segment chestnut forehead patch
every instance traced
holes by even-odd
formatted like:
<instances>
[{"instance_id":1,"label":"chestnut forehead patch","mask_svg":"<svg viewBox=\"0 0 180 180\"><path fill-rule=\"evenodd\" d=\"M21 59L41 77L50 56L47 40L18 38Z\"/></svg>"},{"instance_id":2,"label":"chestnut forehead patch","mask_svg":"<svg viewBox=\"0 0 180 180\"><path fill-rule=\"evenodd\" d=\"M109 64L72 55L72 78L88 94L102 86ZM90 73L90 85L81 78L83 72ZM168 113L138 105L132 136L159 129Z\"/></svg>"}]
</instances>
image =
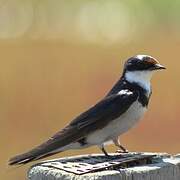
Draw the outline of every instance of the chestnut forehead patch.
<instances>
[{"instance_id":1,"label":"chestnut forehead patch","mask_svg":"<svg viewBox=\"0 0 180 180\"><path fill-rule=\"evenodd\" d=\"M126 64L125 65L125 72L126 70L129 71L134 71L139 70L137 71L144 70L150 70L150 71L154 68L156 64L160 64L159 63L156 59L151 56L147 55L138 55L133 57L132 57L128 59Z\"/></svg>"},{"instance_id":2,"label":"chestnut forehead patch","mask_svg":"<svg viewBox=\"0 0 180 180\"><path fill-rule=\"evenodd\" d=\"M154 64L158 64L158 61L155 59L151 57L146 57L145 61L149 64L156 65Z\"/></svg>"},{"instance_id":3,"label":"chestnut forehead patch","mask_svg":"<svg viewBox=\"0 0 180 180\"><path fill-rule=\"evenodd\" d=\"M148 64L154 65L155 64L159 63L156 59L151 56L147 55L137 55L136 57L141 60Z\"/></svg>"}]
</instances>

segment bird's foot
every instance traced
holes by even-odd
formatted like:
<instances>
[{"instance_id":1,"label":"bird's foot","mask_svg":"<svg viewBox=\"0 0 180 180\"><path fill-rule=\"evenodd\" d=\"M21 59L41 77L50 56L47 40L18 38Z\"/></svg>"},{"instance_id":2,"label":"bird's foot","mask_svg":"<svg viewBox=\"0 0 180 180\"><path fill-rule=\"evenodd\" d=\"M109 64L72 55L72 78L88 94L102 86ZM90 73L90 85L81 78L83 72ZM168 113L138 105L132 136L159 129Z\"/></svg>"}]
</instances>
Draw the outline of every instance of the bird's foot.
<instances>
[{"instance_id":1,"label":"bird's foot","mask_svg":"<svg viewBox=\"0 0 180 180\"><path fill-rule=\"evenodd\" d=\"M108 154L105 154L106 159L107 158L111 158L112 156Z\"/></svg>"}]
</instances>

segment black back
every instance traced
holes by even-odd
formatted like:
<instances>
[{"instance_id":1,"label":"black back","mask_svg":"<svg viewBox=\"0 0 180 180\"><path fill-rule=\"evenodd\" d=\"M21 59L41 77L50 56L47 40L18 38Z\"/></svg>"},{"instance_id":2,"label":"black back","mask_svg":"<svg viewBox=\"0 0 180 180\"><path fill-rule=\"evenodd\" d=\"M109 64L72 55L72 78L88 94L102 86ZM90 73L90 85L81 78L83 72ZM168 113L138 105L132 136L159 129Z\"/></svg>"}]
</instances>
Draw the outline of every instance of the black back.
<instances>
[{"instance_id":1,"label":"black back","mask_svg":"<svg viewBox=\"0 0 180 180\"><path fill-rule=\"evenodd\" d=\"M133 92L137 92L139 95L138 101L145 107L149 106L148 105L149 99L152 93L152 91L151 91L149 96L147 95L147 91L142 87L136 83L131 83L126 80L124 76L124 74L120 79L113 87L106 96L106 97L111 95L113 94L117 94L120 90L125 89L127 89Z\"/></svg>"}]
</instances>

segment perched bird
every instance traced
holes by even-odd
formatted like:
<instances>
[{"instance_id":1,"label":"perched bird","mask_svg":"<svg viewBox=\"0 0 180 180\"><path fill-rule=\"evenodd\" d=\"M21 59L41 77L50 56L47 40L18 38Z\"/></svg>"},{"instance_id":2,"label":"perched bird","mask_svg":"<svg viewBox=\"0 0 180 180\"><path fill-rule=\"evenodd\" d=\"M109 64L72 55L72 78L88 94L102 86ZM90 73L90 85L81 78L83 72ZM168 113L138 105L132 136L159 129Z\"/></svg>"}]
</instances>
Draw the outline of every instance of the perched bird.
<instances>
[{"instance_id":1,"label":"perched bird","mask_svg":"<svg viewBox=\"0 0 180 180\"><path fill-rule=\"evenodd\" d=\"M46 157L66 150L73 149L77 149L84 148L95 145L99 146L105 155L108 156L108 154L105 149L104 146L108 141L112 142L124 152L128 151L119 143L118 136L124 133L134 126L142 117L147 110L148 104L151 94L151 85L150 81L153 74L155 72L158 70L165 69L165 67L159 64L159 62L154 58L150 56L146 55L138 55L128 59L125 64L124 69L122 75L118 81L106 96L100 101L92 107L78 116L73 120L63 129L57 133L44 143L25 153L14 157L9 160L9 165L20 164L24 164L28 162Z\"/></svg>"}]
</instances>

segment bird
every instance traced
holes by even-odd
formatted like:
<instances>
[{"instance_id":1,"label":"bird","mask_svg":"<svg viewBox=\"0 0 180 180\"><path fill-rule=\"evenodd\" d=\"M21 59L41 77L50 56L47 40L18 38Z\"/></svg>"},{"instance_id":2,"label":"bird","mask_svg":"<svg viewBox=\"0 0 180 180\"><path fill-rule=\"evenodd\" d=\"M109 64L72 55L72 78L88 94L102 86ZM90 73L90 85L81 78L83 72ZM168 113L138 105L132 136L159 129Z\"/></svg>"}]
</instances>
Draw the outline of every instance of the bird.
<instances>
[{"instance_id":1,"label":"bird","mask_svg":"<svg viewBox=\"0 0 180 180\"><path fill-rule=\"evenodd\" d=\"M130 129L136 125L143 116L147 110L149 101L152 93L151 82L152 75L159 70L167 69L156 60L156 59L151 56L147 55L136 55L131 57L125 61L123 71L121 76L112 88L101 100L84 112L76 117L66 126L61 130L51 137L46 141L38 146L27 152L13 157L8 161L9 165L18 165L23 164L53 155L67 150L74 149L80 149L85 148L96 145L101 149L105 156L110 156L105 149L105 145L109 142L114 143L115 146L123 152L128 152L126 148L121 144L119 140L119 136L126 132Z\"/></svg>"}]
</instances>

